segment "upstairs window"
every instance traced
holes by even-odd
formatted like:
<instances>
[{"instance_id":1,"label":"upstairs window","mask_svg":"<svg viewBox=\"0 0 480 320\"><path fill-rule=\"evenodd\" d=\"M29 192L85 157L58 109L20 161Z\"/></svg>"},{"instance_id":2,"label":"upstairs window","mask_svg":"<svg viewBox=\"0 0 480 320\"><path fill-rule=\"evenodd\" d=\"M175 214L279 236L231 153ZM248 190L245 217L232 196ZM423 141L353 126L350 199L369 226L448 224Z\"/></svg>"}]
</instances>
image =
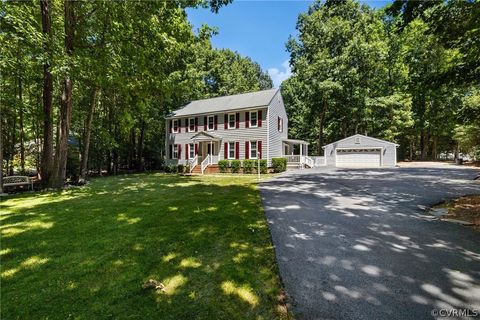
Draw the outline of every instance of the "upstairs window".
<instances>
[{"instance_id":1,"label":"upstairs window","mask_svg":"<svg viewBox=\"0 0 480 320\"><path fill-rule=\"evenodd\" d=\"M213 115L209 116L208 117L208 130L214 130L215 126L215 120Z\"/></svg>"},{"instance_id":2,"label":"upstairs window","mask_svg":"<svg viewBox=\"0 0 480 320\"><path fill-rule=\"evenodd\" d=\"M228 129L232 129L236 128L236 114L234 113L230 113L232 114L228 114Z\"/></svg>"},{"instance_id":3,"label":"upstairs window","mask_svg":"<svg viewBox=\"0 0 480 320\"><path fill-rule=\"evenodd\" d=\"M283 118L279 117L278 118L278 130L279 132L283 132Z\"/></svg>"},{"instance_id":4,"label":"upstairs window","mask_svg":"<svg viewBox=\"0 0 480 320\"><path fill-rule=\"evenodd\" d=\"M188 128L189 132L194 132L195 130L195 118L189 118L188 121Z\"/></svg>"},{"instance_id":5,"label":"upstairs window","mask_svg":"<svg viewBox=\"0 0 480 320\"><path fill-rule=\"evenodd\" d=\"M173 129L172 127L173 133L178 133L179 131L178 132L179 128L179 121L178 119L174 119L173 122Z\"/></svg>"},{"instance_id":6,"label":"upstairs window","mask_svg":"<svg viewBox=\"0 0 480 320\"><path fill-rule=\"evenodd\" d=\"M251 111L250 114L250 127L257 127L258 125L258 111Z\"/></svg>"}]
</instances>

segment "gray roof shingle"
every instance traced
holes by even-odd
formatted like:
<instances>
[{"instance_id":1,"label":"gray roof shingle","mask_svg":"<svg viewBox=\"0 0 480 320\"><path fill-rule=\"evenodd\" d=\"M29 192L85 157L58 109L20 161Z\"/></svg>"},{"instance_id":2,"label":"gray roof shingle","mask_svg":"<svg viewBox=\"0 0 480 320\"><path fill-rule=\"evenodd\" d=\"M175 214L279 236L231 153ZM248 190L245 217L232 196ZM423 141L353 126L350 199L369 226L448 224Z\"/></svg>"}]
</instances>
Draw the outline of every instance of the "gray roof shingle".
<instances>
[{"instance_id":1,"label":"gray roof shingle","mask_svg":"<svg viewBox=\"0 0 480 320\"><path fill-rule=\"evenodd\" d=\"M271 101L279 89L270 89L261 91L247 93L213 98L193 101L181 108L175 111L171 115L171 117L185 116L190 115L235 110L245 108L268 106Z\"/></svg>"}]
</instances>

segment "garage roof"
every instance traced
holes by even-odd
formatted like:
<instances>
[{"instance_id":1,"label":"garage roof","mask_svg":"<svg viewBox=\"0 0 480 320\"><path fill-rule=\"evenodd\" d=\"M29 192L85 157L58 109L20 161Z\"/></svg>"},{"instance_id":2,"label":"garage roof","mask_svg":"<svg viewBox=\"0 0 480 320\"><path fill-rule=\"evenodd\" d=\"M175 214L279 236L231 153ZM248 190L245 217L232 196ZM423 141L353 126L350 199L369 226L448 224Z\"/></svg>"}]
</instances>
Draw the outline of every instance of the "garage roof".
<instances>
[{"instance_id":1,"label":"garage roof","mask_svg":"<svg viewBox=\"0 0 480 320\"><path fill-rule=\"evenodd\" d=\"M360 134L355 134L355 135L347 137L343 139L333 142L322 147L323 148L324 148L331 145L336 144L343 141L356 137L361 137L366 138L370 140L377 141L383 143L395 145L397 147L400 145L398 144L384 140L368 136Z\"/></svg>"}]
</instances>

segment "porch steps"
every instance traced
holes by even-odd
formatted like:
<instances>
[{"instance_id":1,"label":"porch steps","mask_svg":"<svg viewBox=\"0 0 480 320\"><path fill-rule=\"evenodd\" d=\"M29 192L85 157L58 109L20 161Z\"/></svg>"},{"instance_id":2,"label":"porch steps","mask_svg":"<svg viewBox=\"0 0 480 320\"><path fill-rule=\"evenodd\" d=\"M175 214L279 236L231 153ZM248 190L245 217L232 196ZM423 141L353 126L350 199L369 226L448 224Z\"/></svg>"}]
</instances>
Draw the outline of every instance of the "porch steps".
<instances>
[{"instance_id":1,"label":"porch steps","mask_svg":"<svg viewBox=\"0 0 480 320\"><path fill-rule=\"evenodd\" d=\"M213 164L211 165L210 165L205 169L204 174L213 174L218 173L220 172L219 168L217 164ZM201 167L202 166L198 165L197 166L196 165L191 173L194 174L201 175Z\"/></svg>"}]
</instances>

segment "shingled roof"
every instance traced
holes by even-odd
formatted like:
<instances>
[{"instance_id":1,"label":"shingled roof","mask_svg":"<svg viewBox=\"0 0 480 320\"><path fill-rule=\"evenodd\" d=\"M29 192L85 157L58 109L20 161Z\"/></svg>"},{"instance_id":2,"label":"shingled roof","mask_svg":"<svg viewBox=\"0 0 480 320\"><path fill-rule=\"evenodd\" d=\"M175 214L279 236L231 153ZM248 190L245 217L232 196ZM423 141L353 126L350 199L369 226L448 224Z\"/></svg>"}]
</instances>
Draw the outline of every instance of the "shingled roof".
<instances>
[{"instance_id":1,"label":"shingled roof","mask_svg":"<svg viewBox=\"0 0 480 320\"><path fill-rule=\"evenodd\" d=\"M271 89L267 90L233 95L213 98L193 101L181 108L175 111L171 115L171 117L185 116L197 114L210 113L256 107L264 106L268 106L279 89Z\"/></svg>"}]
</instances>

